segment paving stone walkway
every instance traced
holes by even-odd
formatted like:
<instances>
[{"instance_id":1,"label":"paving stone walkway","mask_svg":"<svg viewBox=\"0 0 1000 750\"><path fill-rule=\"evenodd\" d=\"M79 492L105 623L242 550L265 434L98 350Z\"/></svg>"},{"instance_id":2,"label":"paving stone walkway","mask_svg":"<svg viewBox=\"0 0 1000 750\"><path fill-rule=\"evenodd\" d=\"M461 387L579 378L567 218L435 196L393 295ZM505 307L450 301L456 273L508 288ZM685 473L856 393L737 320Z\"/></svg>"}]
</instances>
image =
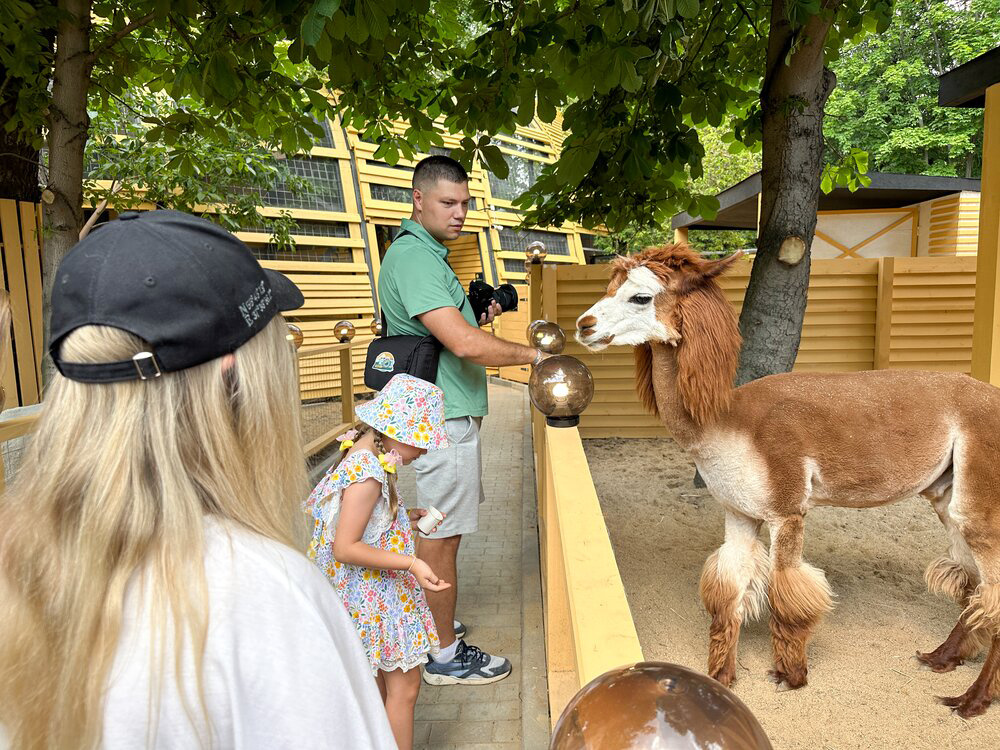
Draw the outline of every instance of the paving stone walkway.
<instances>
[{"instance_id":1,"label":"paving stone walkway","mask_svg":"<svg viewBox=\"0 0 1000 750\"><path fill-rule=\"evenodd\" d=\"M490 412L483 425L485 503L481 506L479 532L463 539L459 555L459 586L457 616L468 626L468 642L512 660L513 675L498 683L482 686L422 686L416 712L415 747L439 750L510 749L544 750L548 743L548 719L532 457L529 436L528 400L524 386L490 383ZM399 487L402 498L415 498L413 471L400 469Z\"/></svg>"}]
</instances>

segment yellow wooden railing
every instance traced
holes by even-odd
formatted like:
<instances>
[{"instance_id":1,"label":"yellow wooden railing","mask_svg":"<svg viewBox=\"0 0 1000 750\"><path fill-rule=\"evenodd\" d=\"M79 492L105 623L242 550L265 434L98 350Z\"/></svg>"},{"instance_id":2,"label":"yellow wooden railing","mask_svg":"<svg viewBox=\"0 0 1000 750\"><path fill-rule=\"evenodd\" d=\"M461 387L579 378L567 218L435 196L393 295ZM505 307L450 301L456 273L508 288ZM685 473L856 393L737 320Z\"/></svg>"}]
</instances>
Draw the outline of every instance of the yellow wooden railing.
<instances>
[{"instance_id":1,"label":"yellow wooden railing","mask_svg":"<svg viewBox=\"0 0 1000 750\"><path fill-rule=\"evenodd\" d=\"M339 392L341 399L340 421L333 427L312 438L305 444L304 451L307 457L321 450L334 441L337 436L356 424L354 413L355 381L352 365L353 351L361 347L351 342L301 350L297 354L301 379L308 371L310 378L322 377L325 369L332 386L334 371L329 363L336 362L336 374L339 378ZM329 355L337 354L335 359Z\"/></svg>"},{"instance_id":2,"label":"yellow wooden railing","mask_svg":"<svg viewBox=\"0 0 1000 750\"><path fill-rule=\"evenodd\" d=\"M542 413L531 411L538 505L540 561L541 565L550 717L553 726L567 703L583 685L608 670L644 659L578 428L548 426ZM542 318L543 300L540 266L531 269L532 290L531 319Z\"/></svg>"}]
</instances>

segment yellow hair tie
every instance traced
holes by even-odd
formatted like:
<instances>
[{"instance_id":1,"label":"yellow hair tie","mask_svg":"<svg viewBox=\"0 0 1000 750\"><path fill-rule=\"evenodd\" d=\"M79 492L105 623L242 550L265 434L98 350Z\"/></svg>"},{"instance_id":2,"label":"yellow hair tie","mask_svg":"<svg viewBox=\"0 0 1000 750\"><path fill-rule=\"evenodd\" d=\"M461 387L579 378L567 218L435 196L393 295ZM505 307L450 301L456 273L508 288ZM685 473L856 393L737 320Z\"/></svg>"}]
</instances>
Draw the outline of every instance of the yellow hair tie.
<instances>
[{"instance_id":1,"label":"yellow hair tie","mask_svg":"<svg viewBox=\"0 0 1000 750\"><path fill-rule=\"evenodd\" d=\"M387 454L383 453L378 456L378 459L384 471L388 473L395 474L396 472L396 466L402 461L402 457L394 449Z\"/></svg>"},{"instance_id":2,"label":"yellow hair tie","mask_svg":"<svg viewBox=\"0 0 1000 750\"><path fill-rule=\"evenodd\" d=\"M351 429L335 439L340 440L339 450L343 452L354 446L354 438L358 437L359 434L357 430Z\"/></svg>"}]
</instances>

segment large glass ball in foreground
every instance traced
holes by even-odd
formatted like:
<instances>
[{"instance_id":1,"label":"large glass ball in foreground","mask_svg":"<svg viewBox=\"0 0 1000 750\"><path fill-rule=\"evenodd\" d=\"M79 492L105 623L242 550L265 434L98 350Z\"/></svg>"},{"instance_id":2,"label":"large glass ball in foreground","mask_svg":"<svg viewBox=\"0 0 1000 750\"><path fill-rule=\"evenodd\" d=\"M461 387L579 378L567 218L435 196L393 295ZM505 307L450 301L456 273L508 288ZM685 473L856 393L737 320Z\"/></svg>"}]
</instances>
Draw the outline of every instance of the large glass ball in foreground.
<instances>
[{"instance_id":1,"label":"large glass ball in foreground","mask_svg":"<svg viewBox=\"0 0 1000 750\"><path fill-rule=\"evenodd\" d=\"M545 321L537 321L529 326L528 345L550 354L558 354L562 352L565 346L566 340L565 334L561 327L554 323Z\"/></svg>"},{"instance_id":2,"label":"large glass ball in foreground","mask_svg":"<svg viewBox=\"0 0 1000 750\"><path fill-rule=\"evenodd\" d=\"M287 337L293 344L295 349L298 350L301 346L304 340L304 335L302 329L297 325L292 323L288 323L288 332Z\"/></svg>"},{"instance_id":3,"label":"large glass ball in foreground","mask_svg":"<svg viewBox=\"0 0 1000 750\"><path fill-rule=\"evenodd\" d=\"M708 676L678 665L659 662L644 662L607 672L590 682L578 692L563 711L553 733L549 750L766 750L771 750L772 746L756 718L733 692Z\"/></svg>"},{"instance_id":4,"label":"large glass ball in foreground","mask_svg":"<svg viewBox=\"0 0 1000 750\"><path fill-rule=\"evenodd\" d=\"M370 328L371 331L374 336L379 337L382 335L383 329L383 325L382 321L376 318L372 322Z\"/></svg>"},{"instance_id":5,"label":"large glass ball in foreground","mask_svg":"<svg viewBox=\"0 0 1000 750\"><path fill-rule=\"evenodd\" d=\"M335 336L340 343L347 343L351 341L356 334L356 330L353 324L349 321L344 320L336 323L334 329Z\"/></svg>"},{"instance_id":6,"label":"large glass ball in foreground","mask_svg":"<svg viewBox=\"0 0 1000 750\"><path fill-rule=\"evenodd\" d=\"M528 263L541 263L545 258L547 254L543 243L539 241L534 241L527 246L525 252L526 258Z\"/></svg>"},{"instance_id":7,"label":"large glass ball in foreground","mask_svg":"<svg viewBox=\"0 0 1000 750\"><path fill-rule=\"evenodd\" d=\"M591 372L579 359L565 355L558 355L546 359L532 370L529 381L529 396L534 406L546 416L548 425L563 427L576 426L579 422L579 415L589 405L594 393L594 384Z\"/></svg>"}]
</instances>

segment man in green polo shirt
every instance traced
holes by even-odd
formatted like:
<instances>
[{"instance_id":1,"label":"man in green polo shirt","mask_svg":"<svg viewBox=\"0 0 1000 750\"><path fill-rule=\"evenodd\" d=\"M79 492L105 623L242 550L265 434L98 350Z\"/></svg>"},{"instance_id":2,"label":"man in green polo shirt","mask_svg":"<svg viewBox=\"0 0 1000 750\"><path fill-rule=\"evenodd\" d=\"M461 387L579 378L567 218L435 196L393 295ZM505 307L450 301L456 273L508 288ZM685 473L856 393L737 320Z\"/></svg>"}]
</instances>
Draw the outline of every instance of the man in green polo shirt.
<instances>
[{"instance_id":1,"label":"man in green polo shirt","mask_svg":"<svg viewBox=\"0 0 1000 750\"><path fill-rule=\"evenodd\" d=\"M384 256L378 285L379 301L388 335L434 335L443 345L436 384L444 391L449 448L431 452L415 461L418 503L422 508L433 505L447 515L436 532L420 540L419 553L440 578L454 584L443 592L425 592L439 632L441 653L426 666L423 679L430 684L484 684L499 681L511 673L509 660L491 655L464 641L464 626L454 620L458 582L457 555L462 536L477 531L479 505L483 499L481 471L480 425L488 410L485 366L536 364L547 356L538 350L498 338L477 327L492 321L500 311L496 302L477 322L462 286L447 261L448 251L443 242L459 238L470 202L467 173L459 163L446 156L431 156L418 163L413 176L413 211L410 219L401 222L401 231Z\"/></svg>"}]
</instances>

